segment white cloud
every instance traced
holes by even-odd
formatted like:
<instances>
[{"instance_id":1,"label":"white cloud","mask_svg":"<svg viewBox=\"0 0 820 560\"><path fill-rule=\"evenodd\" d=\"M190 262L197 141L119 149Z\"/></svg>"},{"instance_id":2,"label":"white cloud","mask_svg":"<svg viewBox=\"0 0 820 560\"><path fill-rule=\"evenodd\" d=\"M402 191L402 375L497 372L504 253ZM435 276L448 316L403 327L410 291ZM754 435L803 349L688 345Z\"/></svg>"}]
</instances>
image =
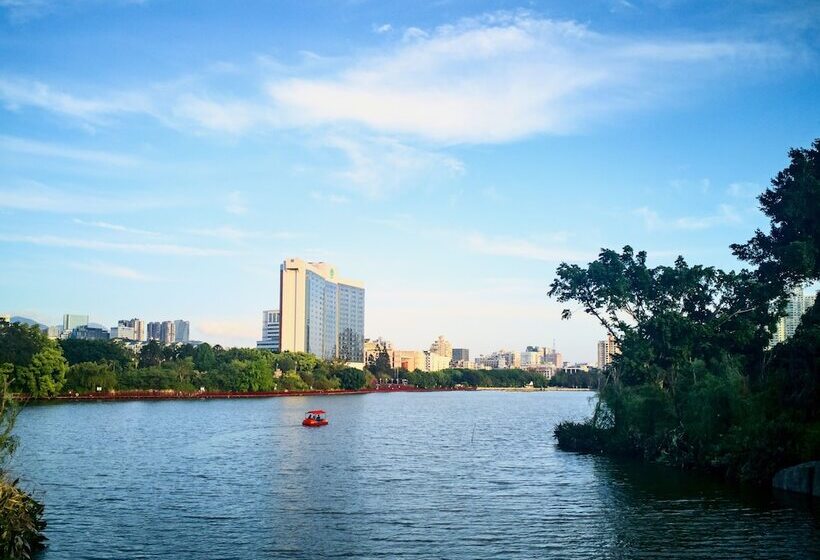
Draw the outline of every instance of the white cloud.
<instances>
[{"instance_id":1,"label":"white cloud","mask_svg":"<svg viewBox=\"0 0 820 560\"><path fill-rule=\"evenodd\" d=\"M293 239L300 236L292 232L268 232L243 230L232 226L224 225L222 226L207 228L185 229L184 232L193 235L204 237L211 237L235 242L239 242L248 239L258 239L262 238L269 239Z\"/></svg>"},{"instance_id":2,"label":"white cloud","mask_svg":"<svg viewBox=\"0 0 820 560\"><path fill-rule=\"evenodd\" d=\"M460 236L461 244L467 249L473 252L482 254L549 262L560 262L569 261L574 262L587 260L591 257L594 258L594 252L589 253L558 247L552 247L546 243L541 244L525 239L508 236L489 236L479 233L469 233Z\"/></svg>"},{"instance_id":3,"label":"white cloud","mask_svg":"<svg viewBox=\"0 0 820 560\"><path fill-rule=\"evenodd\" d=\"M157 236L160 235L156 232L134 228L118 224L101 221L87 221L79 219L74 219L73 222L77 224L92 227L125 233L148 236Z\"/></svg>"},{"instance_id":4,"label":"white cloud","mask_svg":"<svg viewBox=\"0 0 820 560\"><path fill-rule=\"evenodd\" d=\"M538 133L557 134L576 129L591 119L617 111L642 108L662 101L668 92L698 86L707 73L718 69L728 73L747 63L767 62L784 53L772 46L740 41L652 39L601 34L577 22L542 19L526 12L489 14L426 32L412 28L405 33L407 40L386 54L375 54L355 60L335 76L320 78L295 78L272 81L268 89L272 98L297 126L354 123L382 133L405 134L440 142L496 143L510 141Z\"/></svg>"},{"instance_id":5,"label":"white cloud","mask_svg":"<svg viewBox=\"0 0 820 560\"><path fill-rule=\"evenodd\" d=\"M233 191L228 194L227 200L228 198L227 204L225 207L225 211L231 214L239 215L247 213L247 207L245 204L244 199L240 191Z\"/></svg>"},{"instance_id":6,"label":"white cloud","mask_svg":"<svg viewBox=\"0 0 820 560\"><path fill-rule=\"evenodd\" d=\"M96 123L103 123L106 117L126 113L154 113L148 96L138 93L109 93L106 98L95 98L67 93L41 82L23 79L4 78L0 77L0 98L8 110L18 110L23 107L33 107Z\"/></svg>"},{"instance_id":7,"label":"white cloud","mask_svg":"<svg viewBox=\"0 0 820 560\"><path fill-rule=\"evenodd\" d=\"M183 95L178 100L172 110L173 116L184 121L192 122L198 127L213 131L223 132L236 135L243 133L254 127L264 123L275 125L277 120L270 108L239 100L216 101L192 95Z\"/></svg>"},{"instance_id":8,"label":"white cloud","mask_svg":"<svg viewBox=\"0 0 820 560\"><path fill-rule=\"evenodd\" d=\"M428 33L421 29L416 27L408 27L403 34L402 39L404 42L408 42L422 39L428 37Z\"/></svg>"},{"instance_id":9,"label":"white cloud","mask_svg":"<svg viewBox=\"0 0 820 560\"><path fill-rule=\"evenodd\" d=\"M0 242L18 243L53 247L72 248L97 251L107 251L172 256L225 256L233 254L227 250L194 247L174 244L148 243L130 243L112 242L83 238L74 238L51 235L34 235L0 234Z\"/></svg>"},{"instance_id":10,"label":"white cloud","mask_svg":"<svg viewBox=\"0 0 820 560\"><path fill-rule=\"evenodd\" d=\"M132 166L137 164L139 160L130 156L102 151L78 149L71 147L8 136L0 135L0 150L4 150L31 155L61 158L89 163L118 166Z\"/></svg>"},{"instance_id":11,"label":"white cloud","mask_svg":"<svg viewBox=\"0 0 820 560\"><path fill-rule=\"evenodd\" d=\"M388 23L384 23L386 24L378 25L374 25L373 30L375 33L379 34L383 34L391 32L393 29L392 25Z\"/></svg>"},{"instance_id":12,"label":"white cloud","mask_svg":"<svg viewBox=\"0 0 820 560\"><path fill-rule=\"evenodd\" d=\"M512 141L534 134L564 134L608 114L656 106L667 98L680 99L680 92L696 90L716 77L785 59L789 53L777 45L735 40L650 38L596 32L583 23L542 18L527 11L491 13L431 29L409 28L386 49L343 58L307 56L299 66L287 67L260 56L255 67L238 73L207 70L131 92L90 90L69 92L62 87L16 77L0 77L0 100L10 111L29 106L94 124L104 124L116 115L145 114L172 128L215 131L235 135L266 128L362 125L377 135L406 135L429 141L449 143L495 143ZM374 30L386 32L391 25L385 23Z\"/></svg>"},{"instance_id":13,"label":"white cloud","mask_svg":"<svg viewBox=\"0 0 820 560\"><path fill-rule=\"evenodd\" d=\"M310 194L311 199L319 202L332 204L336 205L345 204L349 202L349 198L338 194L332 193L325 193L316 191L312 191Z\"/></svg>"},{"instance_id":14,"label":"white cloud","mask_svg":"<svg viewBox=\"0 0 820 560\"><path fill-rule=\"evenodd\" d=\"M171 206L177 203L176 197L168 196L162 198L156 197L121 195L108 192L100 193L74 189L61 189L51 188L36 182L28 182L21 186L0 188L0 208L19 210L61 213L84 214L126 212L164 206Z\"/></svg>"},{"instance_id":15,"label":"white cloud","mask_svg":"<svg viewBox=\"0 0 820 560\"><path fill-rule=\"evenodd\" d=\"M463 175L464 167L460 160L443 154L414 147L389 138L358 138L330 135L325 140L325 145L341 151L345 156L349 164L345 169L336 173L335 177L343 187L371 197L380 197L405 185L417 182L422 178L429 180L437 176L453 177Z\"/></svg>"},{"instance_id":16,"label":"white cloud","mask_svg":"<svg viewBox=\"0 0 820 560\"><path fill-rule=\"evenodd\" d=\"M730 205L721 204L718 208L717 214L700 217L682 217L671 219L667 218L663 218L655 211L647 207L636 208L633 212L633 214L642 218L646 229L650 231L663 230L702 230L720 226L735 224L740 223L742 219L734 207Z\"/></svg>"},{"instance_id":17,"label":"white cloud","mask_svg":"<svg viewBox=\"0 0 820 560\"><path fill-rule=\"evenodd\" d=\"M142 282L156 281L156 278L146 275L134 269L128 267L99 262L93 262L91 263L73 263L69 266L78 270L89 272L99 275L117 278Z\"/></svg>"}]
</instances>

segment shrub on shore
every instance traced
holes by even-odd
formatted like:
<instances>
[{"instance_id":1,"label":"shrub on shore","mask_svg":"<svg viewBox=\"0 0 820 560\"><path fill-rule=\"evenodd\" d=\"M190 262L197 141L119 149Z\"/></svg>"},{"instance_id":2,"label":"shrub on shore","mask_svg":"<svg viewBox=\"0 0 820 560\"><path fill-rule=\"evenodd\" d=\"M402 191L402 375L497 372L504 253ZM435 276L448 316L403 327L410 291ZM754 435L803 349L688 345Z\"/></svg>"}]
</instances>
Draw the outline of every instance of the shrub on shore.
<instances>
[{"instance_id":1,"label":"shrub on shore","mask_svg":"<svg viewBox=\"0 0 820 560\"><path fill-rule=\"evenodd\" d=\"M43 518L44 506L24 491L18 487L18 480L11 481L4 479L0 479L0 558L12 560L29 560L35 552L43 548L45 539L43 534L46 524Z\"/></svg>"},{"instance_id":2,"label":"shrub on shore","mask_svg":"<svg viewBox=\"0 0 820 560\"><path fill-rule=\"evenodd\" d=\"M17 480L9 480L3 468L16 449L16 438L11 434L19 408L11 396L10 383L5 375L14 370L9 364L0 364L0 558L14 560L31 558L33 553L42 548L45 538L43 534L46 525L43 516L43 505L20 488Z\"/></svg>"}]
</instances>

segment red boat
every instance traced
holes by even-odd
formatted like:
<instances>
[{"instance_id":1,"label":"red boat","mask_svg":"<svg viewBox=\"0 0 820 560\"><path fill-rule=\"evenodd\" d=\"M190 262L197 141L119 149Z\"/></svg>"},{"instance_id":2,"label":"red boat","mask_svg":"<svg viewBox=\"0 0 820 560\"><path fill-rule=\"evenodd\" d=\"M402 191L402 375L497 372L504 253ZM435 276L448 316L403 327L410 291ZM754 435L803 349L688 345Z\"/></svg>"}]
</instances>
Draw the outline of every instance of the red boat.
<instances>
[{"instance_id":1,"label":"red boat","mask_svg":"<svg viewBox=\"0 0 820 560\"><path fill-rule=\"evenodd\" d=\"M325 417L326 412L323 410L312 410L307 412L305 418L302 423L303 426L310 427L319 427L327 425L328 421Z\"/></svg>"}]
</instances>

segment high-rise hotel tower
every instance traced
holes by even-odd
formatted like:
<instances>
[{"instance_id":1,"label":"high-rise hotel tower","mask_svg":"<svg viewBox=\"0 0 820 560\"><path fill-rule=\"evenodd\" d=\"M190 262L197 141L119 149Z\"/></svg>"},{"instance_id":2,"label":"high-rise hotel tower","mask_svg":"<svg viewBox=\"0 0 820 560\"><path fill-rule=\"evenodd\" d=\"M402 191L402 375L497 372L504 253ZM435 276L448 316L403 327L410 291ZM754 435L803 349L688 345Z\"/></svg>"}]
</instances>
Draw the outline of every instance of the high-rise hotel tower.
<instances>
[{"instance_id":1,"label":"high-rise hotel tower","mask_svg":"<svg viewBox=\"0 0 820 560\"><path fill-rule=\"evenodd\" d=\"M280 270L280 303L281 321L280 351L304 351L326 359L340 358L350 362L364 362L364 305L365 291L361 282L338 277L334 266L321 262L313 263L290 257L283 263Z\"/></svg>"}]
</instances>

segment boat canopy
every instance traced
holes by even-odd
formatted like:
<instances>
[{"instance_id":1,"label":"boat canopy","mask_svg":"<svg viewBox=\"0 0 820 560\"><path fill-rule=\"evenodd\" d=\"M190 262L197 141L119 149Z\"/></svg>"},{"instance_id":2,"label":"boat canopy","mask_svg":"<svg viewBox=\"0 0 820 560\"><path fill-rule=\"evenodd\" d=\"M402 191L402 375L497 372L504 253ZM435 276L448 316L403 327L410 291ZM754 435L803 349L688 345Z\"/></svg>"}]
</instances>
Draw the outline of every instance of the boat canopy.
<instances>
[{"instance_id":1,"label":"boat canopy","mask_svg":"<svg viewBox=\"0 0 820 560\"><path fill-rule=\"evenodd\" d=\"M325 411L323 410L311 410L306 412L308 413L306 414L325 414Z\"/></svg>"}]
</instances>

